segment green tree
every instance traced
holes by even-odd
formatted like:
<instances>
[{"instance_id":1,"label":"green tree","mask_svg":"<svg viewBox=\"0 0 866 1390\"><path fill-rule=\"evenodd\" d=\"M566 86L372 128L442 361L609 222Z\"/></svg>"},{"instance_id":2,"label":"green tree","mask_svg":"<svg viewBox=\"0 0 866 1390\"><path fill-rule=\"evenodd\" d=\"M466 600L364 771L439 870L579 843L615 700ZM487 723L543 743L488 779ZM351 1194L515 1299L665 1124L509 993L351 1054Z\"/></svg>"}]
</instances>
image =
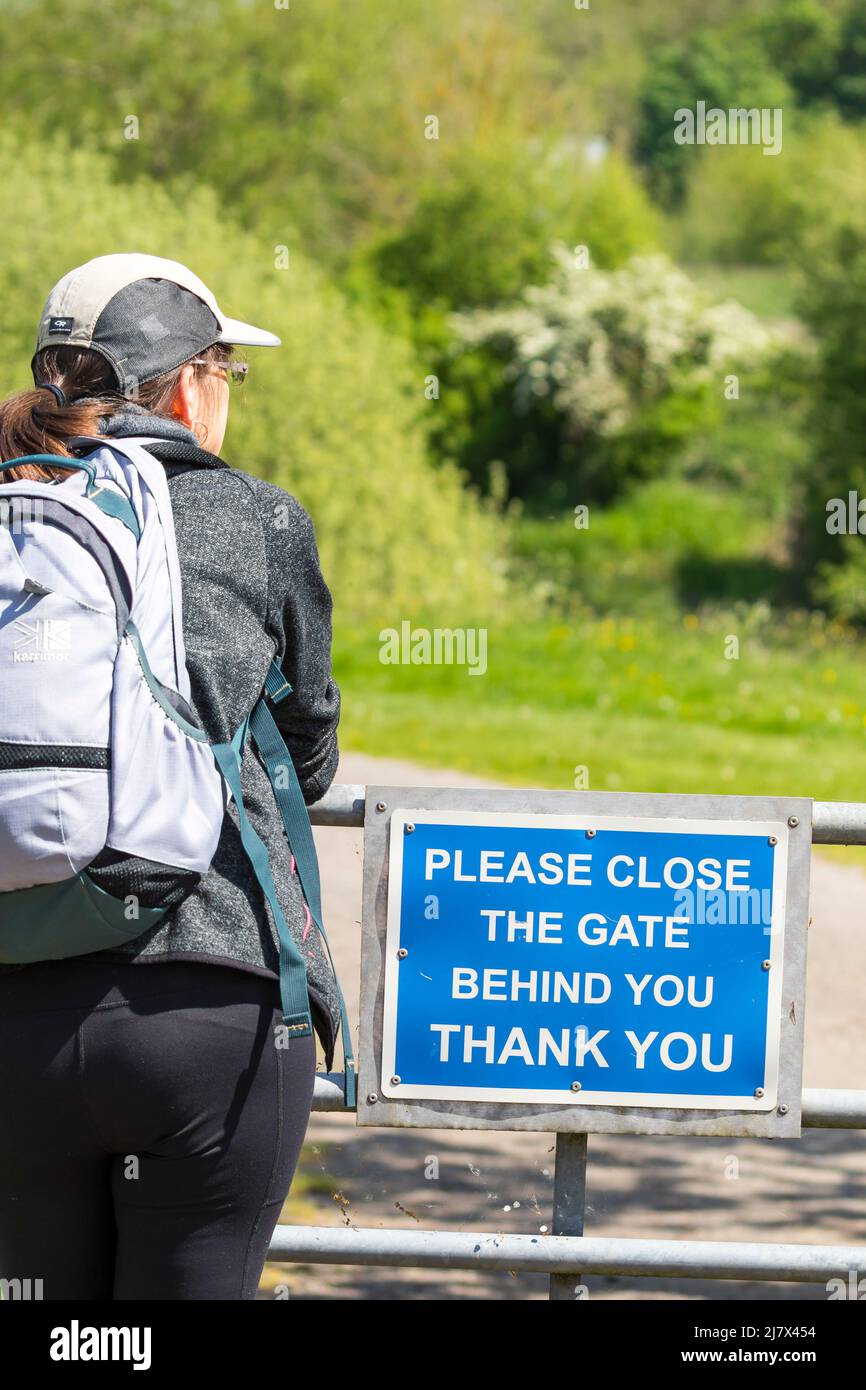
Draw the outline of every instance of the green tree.
<instances>
[{"instance_id":1,"label":"green tree","mask_svg":"<svg viewBox=\"0 0 866 1390\"><path fill-rule=\"evenodd\" d=\"M756 22L755 31L773 68L787 80L800 106L807 107L815 103L833 100L844 47L841 40L841 16L819 0L777 0Z\"/></svg>"},{"instance_id":2,"label":"green tree","mask_svg":"<svg viewBox=\"0 0 866 1390\"><path fill-rule=\"evenodd\" d=\"M834 86L836 98L840 111L848 118L861 119L866 113L866 14L861 4L853 0L842 27L839 64Z\"/></svg>"},{"instance_id":3,"label":"green tree","mask_svg":"<svg viewBox=\"0 0 866 1390\"><path fill-rule=\"evenodd\" d=\"M0 274L5 330L0 351L0 390L4 396L27 385L37 318L49 286L74 265L118 249L147 251L186 262L210 284L227 310L268 326L283 339L281 350L252 352L250 380L234 401L225 454L229 461L274 481L296 495L312 514L339 619L369 622L433 610L457 622L489 610L503 591L505 539L501 523L466 490L453 467L431 468L427 446L427 420L436 403L425 399L424 375L408 347L343 297L303 254L292 255L286 270L267 237L243 231L226 216L210 190L161 186L143 179L130 186L114 183L107 158L62 142L43 144L7 127L0 135L0 176L5 208Z\"/></svg>"},{"instance_id":4,"label":"green tree","mask_svg":"<svg viewBox=\"0 0 866 1390\"><path fill-rule=\"evenodd\" d=\"M705 29L689 41L662 49L648 68L640 90L638 119L635 137L635 155L646 170L652 192L668 206L679 206L684 195L689 172L700 152L694 145L677 145L674 139L675 112L683 108L694 110L699 99L706 102L708 108L784 108L792 92L782 76L774 71L761 43L753 33Z\"/></svg>"},{"instance_id":5,"label":"green tree","mask_svg":"<svg viewBox=\"0 0 866 1390\"><path fill-rule=\"evenodd\" d=\"M458 315L457 336L474 365L476 353L486 351L497 364L500 388L490 402L495 411L485 430L488 438L495 423L512 492L541 504L563 503L579 489L581 498L609 499L633 479L658 475L670 467L671 457L688 438L718 416L726 372L763 360L776 350L775 338L750 314L734 303L709 307L689 279L661 256L637 257L618 270L585 269L565 247L557 247L554 275L546 285L528 289L516 306Z\"/></svg>"},{"instance_id":6,"label":"green tree","mask_svg":"<svg viewBox=\"0 0 866 1390\"><path fill-rule=\"evenodd\" d=\"M239 0L208 0L194 7L179 0L151 0L147 6L130 7L119 0L68 0L61 6L22 0L5 0L0 52L5 84L33 131L50 138L61 129L109 154L117 177L128 182L143 174L161 179L183 175L212 186L237 221L256 226L333 268L344 266L355 246L377 232L399 226L415 200L418 177L435 176L441 148L492 151L515 132L527 139L561 128L567 92L555 89L530 26L517 22L497 4L442 0L435 6L407 7L404 0L294 0L285 8ZM441 141L425 139L425 122L433 114L442 124Z\"/></svg>"},{"instance_id":7,"label":"green tree","mask_svg":"<svg viewBox=\"0 0 866 1390\"><path fill-rule=\"evenodd\" d=\"M549 262L549 246L558 233L554 213L532 160L513 149L481 156L473 152L459 156L448 170L445 179L432 179L424 186L414 209L402 229L384 238L368 253L375 271L384 282L404 289L415 304L441 303L449 307L491 305L516 297L526 284L541 275Z\"/></svg>"},{"instance_id":8,"label":"green tree","mask_svg":"<svg viewBox=\"0 0 866 1390\"><path fill-rule=\"evenodd\" d=\"M811 417L812 459L805 495L800 511L792 561L805 591L850 618L866 622L866 571L861 554L866 538L833 524L834 499L847 506L849 492L866 499L866 243L866 222L836 230L827 240L822 258L813 259L801 309L818 339L819 351L814 373Z\"/></svg>"}]
</instances>

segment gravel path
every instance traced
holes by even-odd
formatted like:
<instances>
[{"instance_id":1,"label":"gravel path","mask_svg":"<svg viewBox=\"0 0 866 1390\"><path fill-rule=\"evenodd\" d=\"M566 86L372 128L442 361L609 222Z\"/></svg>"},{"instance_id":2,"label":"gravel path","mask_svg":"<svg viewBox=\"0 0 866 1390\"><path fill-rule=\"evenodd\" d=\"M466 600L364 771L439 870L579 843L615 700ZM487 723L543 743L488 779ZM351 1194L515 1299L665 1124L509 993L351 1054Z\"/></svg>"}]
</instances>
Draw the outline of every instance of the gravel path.
<instances>
[{"instance_id":1,"label":"gravel path","mask_svg":"<svg viewBox=\"0 0 866 1390\"><path fill-rule=\"evenodd\" d=\"M857 1131L806 1131L800 1141L591 1136L586 1232L595 1235L866 1244L866 1143ZM536 1233L550 1221L554 1140L551 1135L356 1128L353 1115L313 1114L308 1133L314 1160L331 1179L341 1201L323 1193L311 1199L316 1224ZM813 862L806 1023L805 1086L866 1088L862 995L866 984L866 876L861 869L817 858ZM546 1299L546 1277L475 1272L269 1266L262 1290L276 1279L290 1286L292 1298L433 1299ZM349 829L317 829L327 926L351 1018L358 1016L362 833ZM632 1280L588 1275L589 1298L824 1299L825 1287L716 1281ZM346 753L341 760L337 781L413 785L493 786L458 773L433 771L395 760ZM438 1179L428 1179L431 1157L438 1159Z\"/></svg>"}]
</instances>

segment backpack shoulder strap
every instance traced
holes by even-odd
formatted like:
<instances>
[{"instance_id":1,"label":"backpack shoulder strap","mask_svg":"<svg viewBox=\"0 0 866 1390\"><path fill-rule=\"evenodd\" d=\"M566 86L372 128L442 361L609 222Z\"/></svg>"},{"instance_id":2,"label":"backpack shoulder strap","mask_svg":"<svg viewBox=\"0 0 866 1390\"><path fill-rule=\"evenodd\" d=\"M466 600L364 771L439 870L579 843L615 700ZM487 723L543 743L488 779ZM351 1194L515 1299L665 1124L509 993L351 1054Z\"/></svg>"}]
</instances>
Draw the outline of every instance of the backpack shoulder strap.
<instances>
[{"instance_id":1,"label":"backpack shoulder strap","mask_svg":"<svg viewBox=\"0 0 866 1390\"><path fill-rule=\"evenodd\" d=\"M257 833L246 812L241 785L241 767L247 730L252 721L249 715L239 727L231 740L222 744L211 744L212 753L236 803L242 845L273 914L280 942L279 955L280 988L283 1022L292 1036L310 1036L313 1032L306 982L306 971L304 961L292 937L278 898L266 846Z\"/></svg>"},{"instance_id":2,"label":"backpack shoulder strap","mask_svg":"<svg viewBox=\"0 0 866 1390\"><path fill-rule=\"evenodd\" d=\"M75 436L68 444L79 452L86 449L91 458L100 450L106 450L127 461L127 481L136 491L150 493L162 533L161 545L167 570L171 601L171 630L176 688L186 701L191 698L183 632L183 608L181 579L171 500L164 468L151 452L151 444L161 442L146 435L136 436ZM149 508L142 513L147 516Z\"/></svg>"},{"instance_id":3,"label":"backpack shoulder strap","mask_svg":"<svg viewBox=\"0 0 866 1390\"><path fill-rule=\"evenodd\" d=\"M340 987L323 922L318 860L309 816L291 756L267 704L268 697L276 703L292 691L277 662L272 662L266 680L264 693L252 710L249 720L250 733L268 773L311 916L324 942L333 971L340 1005L342 1043L344 1062L344 1097L346 1108L354 1108L356 1101L356 1079L351 1037L344 998Z\"/></svg>"}]
</instances>

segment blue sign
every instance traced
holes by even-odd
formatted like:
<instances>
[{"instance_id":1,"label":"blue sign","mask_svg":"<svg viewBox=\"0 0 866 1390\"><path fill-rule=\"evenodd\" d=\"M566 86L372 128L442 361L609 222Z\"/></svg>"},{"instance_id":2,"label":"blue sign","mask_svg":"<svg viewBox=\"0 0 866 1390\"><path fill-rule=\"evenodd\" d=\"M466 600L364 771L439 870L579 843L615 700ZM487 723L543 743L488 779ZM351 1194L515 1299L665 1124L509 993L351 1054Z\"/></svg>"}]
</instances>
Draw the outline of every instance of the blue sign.
<instances>
[{"instance_id":1,"label":"blue sign","mask_svg":"<svg viewBox=\"0 0 866 1390\"><path fill-rule=\"evenodd\" d=\"M392 816L384 1011L382 1092L390 1097L768 1110L777 1097L787 828L783 823L600 817L588 824L570 816L405 811Z\"/></svg>"}]
</instances>

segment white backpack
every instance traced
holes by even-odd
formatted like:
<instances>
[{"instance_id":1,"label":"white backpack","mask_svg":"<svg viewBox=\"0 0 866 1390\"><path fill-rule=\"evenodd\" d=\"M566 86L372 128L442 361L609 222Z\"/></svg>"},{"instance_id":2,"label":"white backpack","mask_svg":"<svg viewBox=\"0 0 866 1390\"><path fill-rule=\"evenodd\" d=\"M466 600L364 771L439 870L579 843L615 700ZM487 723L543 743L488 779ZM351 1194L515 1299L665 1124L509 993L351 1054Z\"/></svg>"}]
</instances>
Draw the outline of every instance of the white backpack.
<instances>
[{"instance_id":1,"label":"white backpack","mask_svg":"<svg viewBox=\"0 0 866 1390\"><path fill-rule=\"evenodd\" d=\"M78 459L38 454L0 464L0 962L25 962L81 955L135 939L169 910L112 897L87 874L87 866L106 848L183 870L204 873L212 863L229 799L236 801L242 842L274 915L280 942L280 983L284 1022L294 1035L312 1034L304 964L278 902L265 846L245 815L240 785L240 768L248 729L268 770L312 915L323 937L318 869L309 820L292 761L265 701L291 693L278 665L272 664L263 696L227 744L211 744L189 707L190 685L182 632L181 582L169 492L163 466L144 448L147 439L93 440L93 451ZM2 481L2 472L24 462L67 466L72 471L59 482ZM348 1025L342 1008L348 1103L355 1103Z\"/></svg>"}]
</instances>

